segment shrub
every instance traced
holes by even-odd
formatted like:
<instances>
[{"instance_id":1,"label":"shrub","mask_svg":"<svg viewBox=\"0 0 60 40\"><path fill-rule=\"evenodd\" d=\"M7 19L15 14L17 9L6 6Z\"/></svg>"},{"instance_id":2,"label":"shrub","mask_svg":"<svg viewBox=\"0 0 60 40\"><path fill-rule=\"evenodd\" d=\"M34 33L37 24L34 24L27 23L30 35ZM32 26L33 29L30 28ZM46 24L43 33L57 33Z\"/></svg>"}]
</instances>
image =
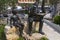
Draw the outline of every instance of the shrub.
<instances>
[{"instance_id":1,"label":"shrub","mask_svg":"<svg viewBox=\"0 0 60 40\"><path fill-rule=\"evenodd\" d=\"M45 37L41 37L40 40L47 40L49 39Z\"/></svg>"},{"instance_id":2,"label":"shrub","mask_svg":"<svg viewBox=\"0 0 60 40\"><path fill-rule=\"evenodd\" d=\"M55 24L56 24L60 25L60 14L59 16L55 16L53 20Z\"/></svg>"},{"instance_id":3,"label":"shrub","mask_svg":"<svg viewBox=\"0 0 60 40\"><path fill-rule=\"evenodd\" d=\"M0 25L0 40L6 40L6 37L4 31L4 26L6 25Z\"/></svg>"}]
</instances>

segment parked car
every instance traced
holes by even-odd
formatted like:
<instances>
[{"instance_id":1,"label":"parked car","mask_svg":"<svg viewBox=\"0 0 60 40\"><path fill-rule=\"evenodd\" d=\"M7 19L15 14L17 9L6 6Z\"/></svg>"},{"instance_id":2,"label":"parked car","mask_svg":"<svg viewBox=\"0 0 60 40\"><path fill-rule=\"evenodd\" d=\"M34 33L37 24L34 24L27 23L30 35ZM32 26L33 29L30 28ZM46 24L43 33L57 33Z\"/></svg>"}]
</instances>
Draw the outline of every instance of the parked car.
<instances>
[{"instance_id":1,"label":"parked car","mask_svg":"<svg viewBox=\"0 0 60 40\"><path fill-rule=\"evenodd\" d=\"M45 11L49 11L50 7L51 6L44 6L45 10ZM41 6L38 6L38 8L40 12L41 14L42 12Z\"/></svg>"},{"instance_id":2,"label":"parked car","mask_svg":"<svg viewBox=\"0 0 60 40\"><path fill-rule=\"evenodd\" d=\"M8 15L7 14L3 14L4 17L8 17Z\"/></svg>"}]
</instances>

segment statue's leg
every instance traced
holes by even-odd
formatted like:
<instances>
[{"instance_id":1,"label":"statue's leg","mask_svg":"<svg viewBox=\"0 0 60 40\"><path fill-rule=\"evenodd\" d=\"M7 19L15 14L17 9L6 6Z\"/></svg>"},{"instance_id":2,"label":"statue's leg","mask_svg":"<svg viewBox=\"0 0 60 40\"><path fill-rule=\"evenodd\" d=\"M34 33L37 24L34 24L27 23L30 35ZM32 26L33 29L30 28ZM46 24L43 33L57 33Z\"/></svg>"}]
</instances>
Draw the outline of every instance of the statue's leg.
<instances>
[{"instance_id":1,"label":"statue's leg","mask_svg":"<svg viewBox=\"0 0 60 40\"><path fill-rule=\"evenodd\" d=\"M28 20L28 33L30 36L32 29L32 27L33 19L29 17Z\"/></svg>"},{"instance_id":2,"label":"statue's leg","mask_svg":"<svg viewBox=\"0 0 60 40\"><path fill-rule=\"evenodd\" d=\"M24 25L23 24L19 24L19 29L20 35L21 37L23 33Z\"/></svg>"},{"instance_id":3,"label":"statue's leg","mask_svg":"<svg viewBox=\"0 0 60 40\"><path fill-rule=\"evenodd\" d=\"M43 23L42 20L40 20L39 25L39 32L41 32L43 27Z\"/></svg>"},{"instance_id":4,"label":"statue's leg","mask_svg":"<svg viewBox=\"0 0 60 40\"><path fill-rule=\"evenodd\" d=\"M43 26L43 16L40 16L39 20L40 18L39 23L39 33L44 34L43 30L42 32Z\"/></svg>"}]
</instances>

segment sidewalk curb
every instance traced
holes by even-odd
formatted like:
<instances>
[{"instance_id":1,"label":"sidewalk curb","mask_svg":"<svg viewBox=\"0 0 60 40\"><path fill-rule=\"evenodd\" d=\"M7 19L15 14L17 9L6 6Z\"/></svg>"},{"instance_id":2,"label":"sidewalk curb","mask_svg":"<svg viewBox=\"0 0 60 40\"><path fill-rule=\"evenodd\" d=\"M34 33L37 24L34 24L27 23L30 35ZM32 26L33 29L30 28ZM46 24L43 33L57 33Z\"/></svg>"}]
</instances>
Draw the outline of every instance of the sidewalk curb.
<instances>
[{"instance_id":1,"label":"sidewalk curb","mask_svg":"<svg viewBox=\"0 0 60 40\"><path fill-rule=\"evenodd\" d=\"M59 33L60 33L60 26L55 24L48 20L44 19L42 20L51 27L56 31Z\"/></svg>"}]
</instances>

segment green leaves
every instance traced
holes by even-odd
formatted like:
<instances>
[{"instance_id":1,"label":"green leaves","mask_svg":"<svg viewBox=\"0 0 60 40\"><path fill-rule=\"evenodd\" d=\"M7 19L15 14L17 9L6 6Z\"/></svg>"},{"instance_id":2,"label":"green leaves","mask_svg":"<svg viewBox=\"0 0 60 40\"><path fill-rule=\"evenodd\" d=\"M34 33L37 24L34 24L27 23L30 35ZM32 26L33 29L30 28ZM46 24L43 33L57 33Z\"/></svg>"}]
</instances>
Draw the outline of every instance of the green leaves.
<instances>
[{"instance_id":1,"label":"green leaves","mask_svg":"<svg viewBox=\"0 0 60 40\"><path fill-rule=\"evenodd\" d=\"M58 3L59 0L49 0L50 2L50 4L54 4Z\"/></svg>"},{"instance_id":2,"label":"green leaves","mask_svg":"<svg viewBox=\"0 0 60 40\"><path fill-rule=\"evenodd\" d=\"M0 0L0 12L6 9L6 6L11 5L11 6L15 6L15 4L16 4L18 0Z\"/></svg>"},{"instance_id":3,"label":"green leaves","mask_svg":"<svg viewBox=\"0 0 60 40\"><path fill-rule=\"evenodd\" d=\"M0 0L0 11L4 10L5 8L6 2L7 4L6 0Z\"/></svg>"},{"instance_id":4,"label":"green leaves","mask_svg":"<svg viewBox=\"0 0 60 40\"><path fill-rule=\"evenodd\" d=\"M60 25L60 14L59 16L55 16L53 20L54 22L55 23L59 25Z\"/></svg>"}]
</instances>

